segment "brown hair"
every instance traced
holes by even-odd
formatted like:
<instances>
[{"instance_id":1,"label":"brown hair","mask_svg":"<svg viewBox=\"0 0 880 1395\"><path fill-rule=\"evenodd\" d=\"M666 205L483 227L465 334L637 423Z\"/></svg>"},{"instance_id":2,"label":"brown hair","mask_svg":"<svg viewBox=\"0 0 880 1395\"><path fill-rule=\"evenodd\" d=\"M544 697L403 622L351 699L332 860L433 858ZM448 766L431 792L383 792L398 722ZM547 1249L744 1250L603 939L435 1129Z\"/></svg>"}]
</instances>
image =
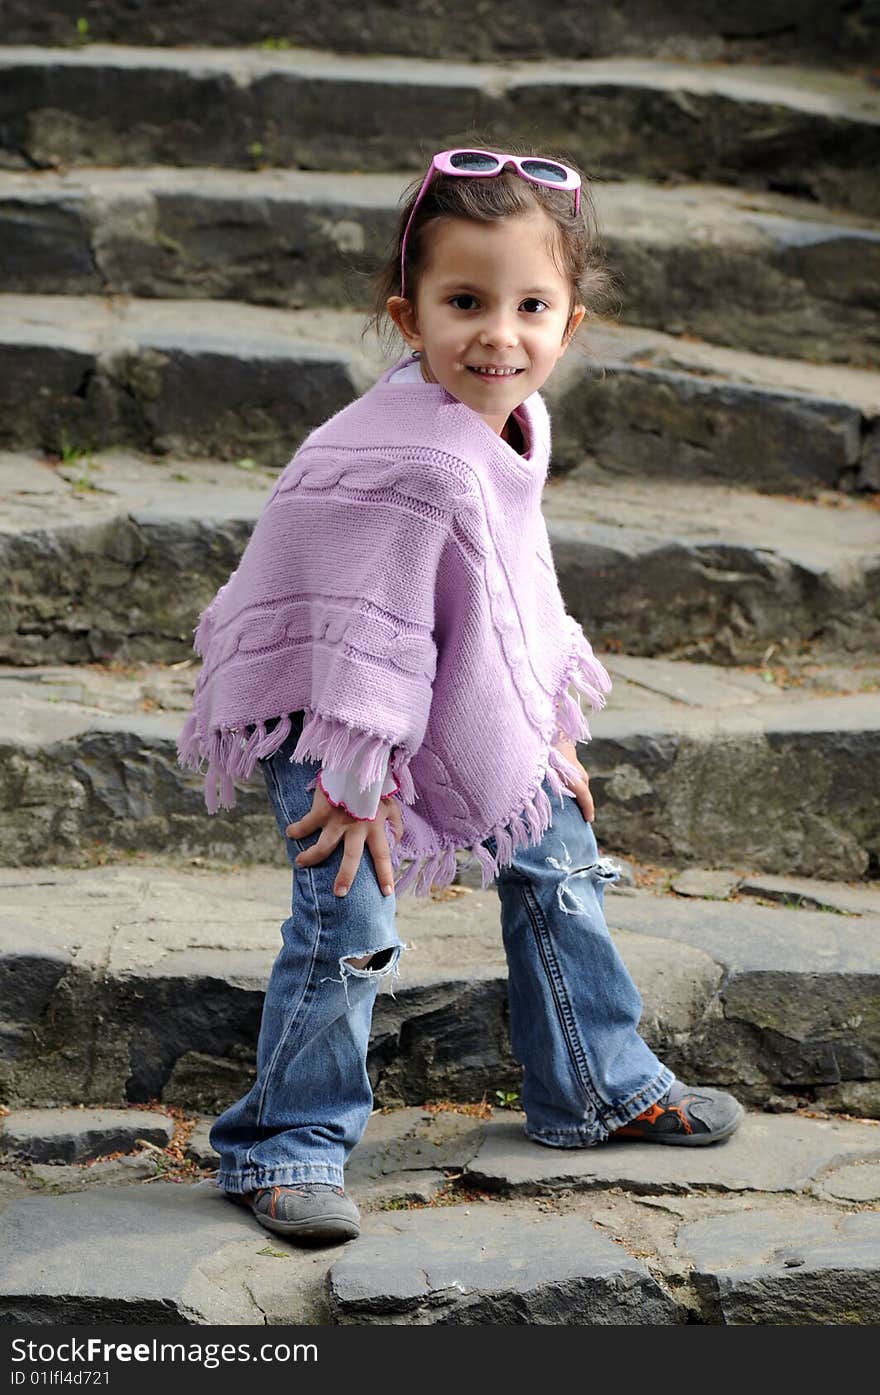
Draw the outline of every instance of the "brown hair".
<instances>
[{"instance_id":1,"label":"brown hair","mask_svg":"<svg viewBox=\"0 0 880 1395\"><path fill-rule=\"evenodd\" d=\"M594 314L616 302L617 283L607 264L588 179L568 155L542 148L540 153L569 165L581 174L580 209L575 215L572 193L522 179L510 166L491 178L468 178L435 174L420 203L407 238L405 280L408 298L413 301L421 270L427 265L430 248L430 228L439 218L464 218L480 222L528 214L536 207L544 210L556 227L550 254L571 288L570 313L579 302ZM400 333L387 311L386 300L400 293L400 255L404 231L424 177L424 170L404 191L397 226L385 260L370 279L372 311L361 338L374 328L389 354L399 353ZM535 155L534 149L519 142L505 141L504 148L517 155ZM494 149L493 142L472 141L474 148Z\"/></svg>"}]
</instances>

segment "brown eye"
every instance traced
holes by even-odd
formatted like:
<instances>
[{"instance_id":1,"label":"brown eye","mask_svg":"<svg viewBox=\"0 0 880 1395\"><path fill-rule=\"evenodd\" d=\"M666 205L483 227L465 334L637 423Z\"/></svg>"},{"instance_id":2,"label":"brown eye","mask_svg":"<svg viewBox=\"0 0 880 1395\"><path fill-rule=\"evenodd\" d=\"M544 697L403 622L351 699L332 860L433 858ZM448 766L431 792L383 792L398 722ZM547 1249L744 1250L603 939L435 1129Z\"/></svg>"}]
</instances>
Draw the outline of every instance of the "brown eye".
<instances>
[{"instance_id":1,"label":"brown eye","mask_svg":"<svg viewBox=\"0 0 880 1395\"><path fill-rule=\"evenodd\" d=\"M450 303L455 304L457 302L462 300L475 301L475 297L469 293L462 293L452 298L451 299ZM471 308L469 307L457 307L460 308Z\"/></svg>"}]
</instances>

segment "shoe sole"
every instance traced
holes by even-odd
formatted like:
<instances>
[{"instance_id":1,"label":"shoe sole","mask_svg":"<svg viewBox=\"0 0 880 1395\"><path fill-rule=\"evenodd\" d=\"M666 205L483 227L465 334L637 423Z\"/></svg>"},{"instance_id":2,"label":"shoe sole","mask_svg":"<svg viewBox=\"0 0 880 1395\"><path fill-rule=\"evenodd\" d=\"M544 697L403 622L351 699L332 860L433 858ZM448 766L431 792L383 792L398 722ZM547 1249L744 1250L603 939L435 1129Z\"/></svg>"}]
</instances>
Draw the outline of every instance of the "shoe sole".
<instances>
[{"instance_id":1,"label":"shoe sole","mask_svg":"<svg viewBox=\"0 0 880 1395\"><path fill-rule=\"evenodd\" d=\"M249 1210L254 1217L263 1228L285 1237L292 1237L309 1242L341 1241L357 1238L360 1233L360 1225L350 1217L342 1215L329 1215L319 1218L305 1218L299 1221L288 1221L271 1217L254 1209L253 1205L240 1194L227 1192L228 1198Z\"/></svg>"},{"instance_id":2,"label":"shoe sole","mask_svg":"<svg viewBox=\"0 0 880 1395\"><path fill-rule=\"evenodd\" d=\"M706 1146L725 1140L733 1134L742 1122L744 1111L740 1105L738 1114L723 1129L703 1134L647 1134L639 1136L624 1136L618 1139L607 1140L628 1143L644 1142L675 1146Z\"/></svg>"},{"instance_id":3,"label":"shoe sole","mask_svg":"<svg viewBox=\"0 0 880 1395\"><path fill-rule=\"evenodd\" d=\"M360 1226L345 1216L323 1217L319 1220L283 1221L252 1211L255 1218L264 1228L282 1236L315 1243L344 1241L356 1238L360 1235Z\"/></svg>"}]
</instances>

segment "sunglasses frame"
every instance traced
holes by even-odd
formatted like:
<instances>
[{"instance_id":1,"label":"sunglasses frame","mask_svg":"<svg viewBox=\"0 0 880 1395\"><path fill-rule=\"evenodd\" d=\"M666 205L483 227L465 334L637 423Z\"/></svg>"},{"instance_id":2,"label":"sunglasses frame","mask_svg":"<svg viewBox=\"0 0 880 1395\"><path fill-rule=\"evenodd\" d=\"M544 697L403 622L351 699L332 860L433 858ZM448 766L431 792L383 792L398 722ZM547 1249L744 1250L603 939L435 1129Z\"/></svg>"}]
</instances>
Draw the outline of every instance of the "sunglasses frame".
<instances>
[{"instance_id":1,"label":"sunglasses frame","mask_svg":"<svg viewBox=\"0 0 880 1395\"><path fill-rule=\"evenodd\" d=\"M475 147L461 147L435 153L411 210L401 243L400 268L400 295L405 297L405 281L404 272L406 245L411 225L417 208L436 173L473 178L489 178L498 176L511 162L519 176L533 183L560 190L571 190L574 194L574 214L578 214L580 206L581 177L578 173L555 158L538 155L517 155L512 153L490 151ZM498 163L496 168L489 170L469 170L460 168L452 164L452 157L464 154L476 154L495 159ZM549 179L543 179L523 169L524 162L539 161L556 166L566 173L565 182Z\"/></svg>"}]
</instances>

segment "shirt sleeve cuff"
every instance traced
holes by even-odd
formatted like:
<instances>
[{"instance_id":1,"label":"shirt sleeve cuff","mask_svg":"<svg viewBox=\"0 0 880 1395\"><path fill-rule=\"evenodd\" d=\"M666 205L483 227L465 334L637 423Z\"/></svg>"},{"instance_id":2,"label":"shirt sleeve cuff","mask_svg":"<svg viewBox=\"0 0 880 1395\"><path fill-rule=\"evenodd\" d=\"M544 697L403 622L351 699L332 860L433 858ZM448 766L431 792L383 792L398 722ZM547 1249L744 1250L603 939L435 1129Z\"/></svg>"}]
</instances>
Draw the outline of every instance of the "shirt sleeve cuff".
<instances>
[{"instance_id":1,"label":"shirt sleeve cuff","mask_svg":"<svg viewBox=\"0 0 880 1395\"><path fill-rule=\"evenodd\" d=\"M343 771L324 766L319 773L318 782L324 794L334 807L341 808L358 821L370 821L375 818L381 797L396 793L401 786L389 768L387 756L383 773L365 789L360 789L356 772L352 770Z\"/></svg>"}]
</instances>

